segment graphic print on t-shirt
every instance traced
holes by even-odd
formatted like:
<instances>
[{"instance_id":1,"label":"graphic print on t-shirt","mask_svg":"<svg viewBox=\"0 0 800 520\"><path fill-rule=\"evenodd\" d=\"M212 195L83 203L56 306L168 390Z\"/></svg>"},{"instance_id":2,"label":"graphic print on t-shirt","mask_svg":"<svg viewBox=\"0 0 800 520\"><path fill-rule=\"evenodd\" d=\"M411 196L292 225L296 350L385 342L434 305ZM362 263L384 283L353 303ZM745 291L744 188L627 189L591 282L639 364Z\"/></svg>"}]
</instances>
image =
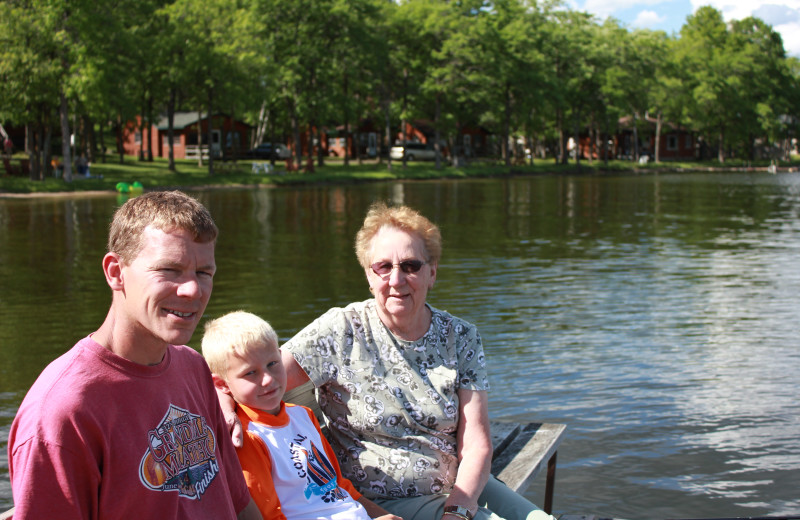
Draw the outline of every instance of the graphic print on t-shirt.
<instances>
[{"instance_id":1,"label":"graphic print on t-shirt","mask_svg":"<svg viewBox=\"0 0 800 520\"><path fill-rule=\"evenodd\" d=\"M315 445L313 441L309 441L310 449L298 443L293 443L290 448L294 461L305 459L306 463L305 472L307 479L307 484L304 494L307 500L312 494L318 496L325 502L332 502L346 499L345 495L338 486L336 471L324 453ZM308 439L301 435L295 441L303 441Z\"/></svg>"},{"instance_id":2,"label":"graphic print on t-shirt","mask_svg":"<svg viewBox=\"0 0 800 520\"><path fill-rule=\"evenodd\" d=\"M139 472L140 481L148 488L157 491L177 491L180 496L199 500L219 472L219 465L215 453L216 441L212 430L208 427L205 418L171 404L169 409L158 425L148 432L148 447L141 461Z\"/></svg>"}]
</instances>

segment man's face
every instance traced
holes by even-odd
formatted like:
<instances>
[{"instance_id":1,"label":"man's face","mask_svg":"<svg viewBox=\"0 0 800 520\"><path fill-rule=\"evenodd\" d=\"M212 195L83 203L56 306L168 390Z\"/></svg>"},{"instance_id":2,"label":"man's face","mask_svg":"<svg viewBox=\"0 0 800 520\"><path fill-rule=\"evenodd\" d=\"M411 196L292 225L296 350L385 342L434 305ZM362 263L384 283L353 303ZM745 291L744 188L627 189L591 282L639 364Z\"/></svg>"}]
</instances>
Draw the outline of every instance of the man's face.
<instances>
[{"instance_id":1,"label":"man's face","mask_svg":"<svg viewBox=\"0 0 800 520\"><path fill-rule=\"evenodd\" d=\"M141 237L143 246L137 257L130 263L121 265L124 297L124 318L127 323L127 333L136 335L136 342L152 342L182 345L189 341L202 316L211 295L215 270L214 243L196 243L188 231L182 230L166 231L147 226Z\"/></svg>"}]
</instances>

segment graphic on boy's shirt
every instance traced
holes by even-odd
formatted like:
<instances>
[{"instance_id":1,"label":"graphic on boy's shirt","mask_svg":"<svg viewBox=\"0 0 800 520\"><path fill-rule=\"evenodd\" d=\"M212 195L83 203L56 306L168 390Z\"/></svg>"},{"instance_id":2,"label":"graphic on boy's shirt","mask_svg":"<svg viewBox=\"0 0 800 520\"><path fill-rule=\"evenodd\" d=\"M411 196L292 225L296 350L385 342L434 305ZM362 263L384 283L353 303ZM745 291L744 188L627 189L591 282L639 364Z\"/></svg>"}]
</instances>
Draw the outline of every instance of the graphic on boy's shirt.
<instances>
[{"instance_id":1,"label":"graphic on boy's shirt","mask_svg":"<svg viewBox=\"0 0 800 520\"><path fill-rule=\"evenodd\" d=\"M313 495L318 496L325 502L332 502L345 499L346 495L338 486L335 468L328 459L323 451L319 450L313 441L309 441L310 449L298 443L308 439L300 434L290 446L292 458L297 462L305 460L305 471L299 471L298 475L307 479L307 484L304 493L307 500Z\"/></svg>"},{"instance_id":2,"label":"graphic on boy's shirt","mask_svg":"<svg viewBox=\"0 0 800 520\"><path fill-rule=\"evenodd\" d=\"M171 405L159 424L148 432L148 447L141 461L139 472L140 481L149 489L157 491L177 491L180 496L199 500L220 471L215 453L216 441L212 430L207 426L205 418L191 413L175 405Z\"/></svg>"}]
</instances>

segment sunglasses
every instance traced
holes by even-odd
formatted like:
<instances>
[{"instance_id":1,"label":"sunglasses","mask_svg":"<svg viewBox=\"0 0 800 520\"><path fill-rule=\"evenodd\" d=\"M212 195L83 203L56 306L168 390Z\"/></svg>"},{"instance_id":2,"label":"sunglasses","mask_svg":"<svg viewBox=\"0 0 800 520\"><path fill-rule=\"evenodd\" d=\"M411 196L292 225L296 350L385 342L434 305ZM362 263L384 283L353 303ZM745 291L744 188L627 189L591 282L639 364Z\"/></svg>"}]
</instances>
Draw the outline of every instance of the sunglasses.
<instances>
[{"instance_id":1,"label":"sunglasses","mask_svg":"<svg viewBox=\"0 0 800 520\"><path fill-rule=\"evenodd\" d=\"M427 263L419 260L406 260L396 264L394 264L388 261L378 262L374 263L370 266L375 274L381 277L385 277L390 274L396 265L404 274L415 274Z\"/></svg>"}]
</instances>

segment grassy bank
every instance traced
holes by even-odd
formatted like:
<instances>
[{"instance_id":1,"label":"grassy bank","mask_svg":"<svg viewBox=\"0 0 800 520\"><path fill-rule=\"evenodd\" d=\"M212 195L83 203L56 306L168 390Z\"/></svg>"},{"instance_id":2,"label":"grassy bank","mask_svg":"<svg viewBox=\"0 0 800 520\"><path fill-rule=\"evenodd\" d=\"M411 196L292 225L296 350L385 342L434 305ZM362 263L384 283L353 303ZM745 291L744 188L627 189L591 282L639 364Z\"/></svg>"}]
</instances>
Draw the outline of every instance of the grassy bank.
<instances>
[{"instance_id":1,"label":"grassy bank","mask_svg":"<svg viewBox=\"0 0 800 520\"><path fill-rule=\"evenodd\" d=\"M74 177L70 183L51 175L40 181L32 181L25 177L3 175L0 179L0 193L42 193L96 191L116 191L118 183L140 182L145 189L215 186L222 187L281 185L321 183L345 183L381 180L410 179L419 180L445 178L463 178L541 174L567 174L640 173L691 170L733 170L752 167L747 163L731 161L721 165L717 163L666 163L641 165L627 161L612 161L607 165L600 161L582 161L579 170L573 162L567 165L556 165L553 160L535 160L533 165L529 164L506 167L499 161L486 160L474 161L468 165L456 167L447 165L438 170L433 162L412 162L404 168L401 163L393 162L389 171L386 161L373 160L360 162L354 160L346 167L341 159L327 159L324 167L315 166L314 172L286 172L284 163L277 163L274 174L252 173L252 161L215 162L215 175L209 175L207 165L200 167L196 161L176 160L177 172L168 171L166 159L157 158L151 163L127 156L121 165L117 156L108 156L105 163L96 161L91 167L91 178ZM780 168L796 167L798 163L792 164L785 163ZM753 165L759 169L766 169L767 163Z\"/></svg>"}]
</instances>

